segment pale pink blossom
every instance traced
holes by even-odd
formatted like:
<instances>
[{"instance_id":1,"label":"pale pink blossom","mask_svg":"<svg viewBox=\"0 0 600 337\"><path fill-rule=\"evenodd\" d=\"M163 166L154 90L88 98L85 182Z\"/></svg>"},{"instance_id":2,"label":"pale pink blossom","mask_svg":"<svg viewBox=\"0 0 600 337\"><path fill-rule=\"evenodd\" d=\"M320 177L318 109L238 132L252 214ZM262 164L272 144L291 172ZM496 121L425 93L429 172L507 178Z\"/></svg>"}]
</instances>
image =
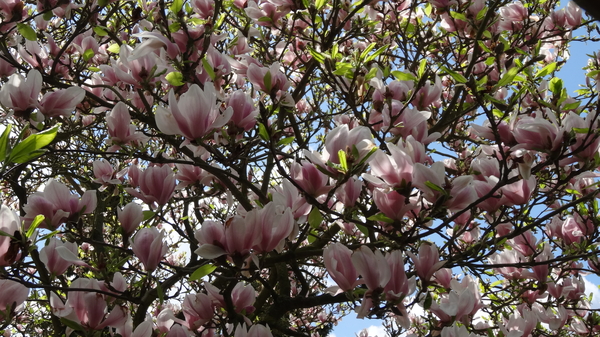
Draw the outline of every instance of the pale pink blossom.
<instances>
[{"instance_id":1,"label":"pale pink blossom","mask_svg":"<svg viewBox=\"0 0 600 337\"><path fill-rule=\"evenodd\" d=\"M10 236L0 235L0 267L9 266L19 257L19 249L17 244L12 242L11 236L13 236L20 230L21 221L18 215L12 210L5 205L0 205L0 231Z\"/></svg>"},{"instance_id":2,"label":"pale pink blossom","mask_svg":"<svg viewBox=\"0 0 600 337\"><path fill-rule=\"evenodd\" d=\"M24 303L27 298L29 294L29 288L17 282L10 280L0 279L0 289L3 289L0 293L0 321L6 321L10 322L10 317L5 317L5 313L9 313L13 311L17 311L20 306Z\"/></svg>"},{"instance_id":3,"label":"pale pink blossom","mask_svg":"<svg viewBox=\"0 0 600 337\"><path fill-rule=\"evenodd\" d=\"M126 205L123 209L117 209L117 216L122 228L125 235L130 236L140 225L144 218L143 211L142 207L138 204L131 202Z\"/></svg>"},{"instance_id":4,"label":"pale pink blossom","mask_svg":"<svg viewBox=\"0 0 600 337\"><path fill-rule=\"evenodd\" d=\"M382 253L376 248L374 252L369 248L365 246L362 246L353 252L351 259L358 273L362 276L362 280L367 286L368 290L376 290L386 286L391 276L390 267Z\"/></svg>"},{"instance_id":5,"label":"pale pink blossom","mask_svg":"<svg viewBox=\"0 0 600 337\"><path fill-rule=\"evenodd\" d=\"M23 208L26 214L24 218L25 227L28 228L36 216L41 214L45 216L45 221L39 226L42 228L54 229L63 223L69 220L75 220L82 214L89 214L95 210L97 203L96 190L89 190L84 193L81 198L71 194L67 186L55 180L51 180L45 187L43 192L36 192L27 198L27 203Z\"/></svg>"},{"instance_id":6,"label":"pale pink blossom","mask_svg":"<svg viewBox=\"0 0 600 337\"><path fill-rule=\"evenodd\" d=\"M313 197L317 197L326 193L333 187L326 184L328 181L328 176L317 169L316 166L307 161L303 161L300 163L294 162L291 167L290 174L292 178L300 187L305 193Z\"/></svg>"},{"instance_id":7,"label":"pale pink blossom","mask_svg":"<svg viewBox=\"0 0 600 337\"><path fill-rule=\"evenodd\" d=\"M156 112L156 123L161 132L172 135L175 134L180 134L191 140L201 139L210 134L214 130L222 127L230 121L234 111L232 107L228 107L222 112L216 98L217 94L212 83L208 82L204 84L204 91L198 85L194 84L177 100L173 89L169 94L169 111L159 106Z\"/></svg>"},{"instance_id":8,"label":"pale pink blossom","mask_svg":"<svg viewBox=\"0 0 600 337\"><path fill-rule=\"evenodd\" d=\"M148 138L140 132L137 132L135 126L131 124L131 117L126 104L122 102L118 102L111 111L111 112L107 114L106 119L108 131L112 143L118 145L127 145L145 143Z\"/></svg>"},{"instance_id":9,"label":"pale pink blossom","mask_svg":"<svg viewBox=\"0 0 600 337\"><path fill-rule=\"evenodd\" d=\"M342 244L340 243L334 243L325 248L323 257L326 268L329 274L343 291L351 291L357 284L358 273L352 261L352 251Z\"/></svg>"},{"instance_id":10,"label":"pale pink blossom","mask_svg":"<svg viewBox=\"0 0 600 337\"><path fill-rule=\"evenodd\" d=\"M75 109L78 104L82 102L85 97L85 90L79 87L71 87L47 93L43 97L40 103L40 111L45 115L51 117L58 117L60 116L69 117Z\"/></svg>"},{"instance_id":11,"label":"pale pink blossom","mask_svg":"<svg viewBox=\"0 0 600 337\"><path fill-rule=\"evenodd\" d=\"M199 293L195 294L188 294L185 298L182 305L182 310L188 329L195 330L207 323L213 318L215 311L215 306L207 295L203 293Z\"/></svg>"},{"instance_id":12,"label":"pale pink blossom","mask_svg":"<svg viewBox=\"0 0 600 337\"><path fill-rule=\"evenodd\" d=\"M154 227L143 228L137 232L133 239L133 241L131 246L134 253L140 260L147 271L151 271L155 270L160 262L168 251L168 247L164 239L164 233L159 231L158 229Z\"/></svg>"},{"instance_id":13,"label":"pale pink blossom","mask_svg":"<svg viewBox=\"0 0 600 337\"><path fill-rule=\"evenodd\" d=\"M73 265L87 266L87 264L78 258L78 245L72 242L64 242L55 237L49 239L48 244L40 250L39 255L40 259L52 275L57 276L64 274L69 267Z\"/></svg>"},{"instance_id":14,"label":"pale pink blossom","mask_svg":"<svg viewBox=\"0 0 600 337\"><path fill-rule=\"evenodd\" d=\"M256 118L258 115L258 110L255 106L251 98L247 94L240 90L237 90L229 97L226 103L228 107L231 107L233 111L230 122L234 125L245 131L252 129L256 124Z\"/></svg>"},{"instance_id":15,"label":"pale pink blossom","mask_svg":"<svg viewBox=\"0 0 600 337\"><path fill-rule=\"evenodd\" d=\"M132 188L126 188L125 190L132 195L141 199L145 202L151 205L156 202L159 206L164 205L169 202L174 192L176 186L175 175L170 167L166 165L160 167L156 166L150 167L143 171L141 171L134 165L132 165L129 170L128 174L134 187L139 187L139 191Z\"/></svg>"},{"instance_id":16,"label":"pale pink blossom","mask_svg":"<svg viewBox=\"0 0 600 337\"><path fill-rule=\"evenodd\" d=\"M28 74L26 79L22 75L16 74L11 75L8 81L0 87L0 103L5 106L13 109L17 113L23 113L38 107L40 106L38 101L42 86L42 76L38 70L33 69Z\"/></svg>"},{"instance_id":17,"label":"pale pink blossom","mask_svg":"<svg viewBox=\"0 0 600 337\"><path fill-rule=\"evenodd\" d=\"M428 242L422 242L419 248L418 256L417 256L411 252L406 252L414 263L416 272L423 282L429 282L434 273L444 265L446 261L439 261L439 254L437 246Z\"/></svg>"}]
</instances>

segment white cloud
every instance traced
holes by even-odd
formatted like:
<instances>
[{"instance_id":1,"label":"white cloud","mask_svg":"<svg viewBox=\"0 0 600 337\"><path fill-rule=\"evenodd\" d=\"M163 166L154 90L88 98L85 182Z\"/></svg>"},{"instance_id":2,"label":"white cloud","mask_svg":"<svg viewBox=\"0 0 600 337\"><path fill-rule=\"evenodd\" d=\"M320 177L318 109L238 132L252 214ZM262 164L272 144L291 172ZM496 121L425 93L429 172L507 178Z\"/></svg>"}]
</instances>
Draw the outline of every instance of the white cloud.
<instances>
[{"instance_id":1,"label":"white cloud","mask_svg":"<svg viewBox=\"0 0 600 337\"><path fill-rule=\"evenodd\" d=\"M385 328L382 326L375 326L373 325L368 328L367 327L368 335L370 337L387 337L389 336L386 332Z\"/></svg>"},{"instance_id":2,"label":"white cloud","mask_svg":"<svg viewBox=\"0 0 600 337\"><path fill-rule=\"evenodd\" d=\"M591 308L594 309L600 309L600 290L597 285L591 282L584 276L583 278L585 285L585 291L589 296L590 292L593 295L591 304Z\"/></svg>"}]
</instances>

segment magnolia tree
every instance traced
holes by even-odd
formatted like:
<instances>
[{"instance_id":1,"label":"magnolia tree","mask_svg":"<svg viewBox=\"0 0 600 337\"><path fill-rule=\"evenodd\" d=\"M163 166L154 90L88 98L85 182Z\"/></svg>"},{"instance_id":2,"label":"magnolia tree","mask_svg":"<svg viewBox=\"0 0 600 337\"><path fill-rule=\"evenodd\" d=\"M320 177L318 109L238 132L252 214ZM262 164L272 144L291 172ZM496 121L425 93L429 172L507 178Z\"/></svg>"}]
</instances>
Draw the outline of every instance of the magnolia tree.
<instances>
[{"instance_id":1,"label":"magnolia tree","mask_svg":"<svg viewBox=\"0 0 600 337\"><path fill-rule=\"evenodd\" d=\"M596 336L600 331L600 314L591 307L582 275L600 274L599 239L600 116L597 110L600 58L591 56L581 90L572 98L556 73L569 58L569 42L594 40L596 25L576 4L555 1L469 0L356 1L253 0L5 0L0 3L0 167L2 195L0 214L0 330L8 335L87 336L327 336L342 317L383 319L389 335L460 337Z\"/></svg>"}]
</instances>

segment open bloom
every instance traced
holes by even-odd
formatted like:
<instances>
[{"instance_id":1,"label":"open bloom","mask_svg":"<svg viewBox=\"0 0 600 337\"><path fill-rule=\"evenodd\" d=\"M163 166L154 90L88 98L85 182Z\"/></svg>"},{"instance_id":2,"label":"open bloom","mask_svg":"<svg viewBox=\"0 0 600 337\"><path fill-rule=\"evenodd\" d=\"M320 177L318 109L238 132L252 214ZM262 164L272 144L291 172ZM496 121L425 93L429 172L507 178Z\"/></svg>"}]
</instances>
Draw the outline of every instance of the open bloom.
<instances>
[{"instance_id":1,"label":"open bloom","mask_svg":"<svg viewBox=\"0 0 600 337\"><path fill-rule=\"evenodd\" d=\"M11 75L7 83L3 84L0 90L0 103L5 106L13 109L17 113L24 112L30 109L33 109L39 106L38 101L42 86L42 76L38 70L33 69L28 74L26 79L22 75L16 74Z\"/></svg>"},{"instance_id":2,"label":"open bloom","mask_svg":"<svg viewBox=\"0 0 600 337\"><path fill-rule=\"evenodd\" d=\"M41 249L39 255L41 260L52 275L62 275L72 265L88 265L78 258L78 248L76 244L72 242L63 242L55 237L51 237L47 246Z\"/></svg>"},{"instance_id":3,"label":"open bloom","mask_svg":"<svg viewBox=\"0 0 600 337\"><path fill-rule=\"evenodd\" d=\"M203 90L196 84L192 85L186 93L182 94L178 102L172 89L169 94L169 110L159 107L157 108L156 117L156 122L158 127L163 133L172 135L177 134L183 135L190 140L200 139L206 136L212 131L222 127L230 121L234 111L230 105L222 112L216 101L216 93L213 83L206 82Z\"/></svg>"},{"instance_id":4,"label":"open bloom","mask_svg":"<svg viewBox=\"0 0 600 337\"><path fill-rule=\"evenodd\" d=\"M45 220L39 227L42 228L54 229L69 219L74 220L81 214L89 214L95 210L97 203L97 198L95 190L86 191L81 198L71 194L67 186L55 180L51 180L46 186L43 192L37 192L29 196L27 200L27 204L23 207L26 214L24 218L25 227L28 228L36 216L41 214L45 216Z\"/></svg>"},{"instance_id":5,"label":"open bloom","mask_svg":"<svg viewBox=\"0 0 600 337\"><path fill-rule=\"evenodd\" d=\"M410 257L414 263L417 275L425 282L429 281L435 272L442 267L445 263L445 261L439 261L439 254L437 246L433 244L427 242L423 242L419 248L419 252L418 257L411 252L406 252Z\"/></svg>"}]
</instances>

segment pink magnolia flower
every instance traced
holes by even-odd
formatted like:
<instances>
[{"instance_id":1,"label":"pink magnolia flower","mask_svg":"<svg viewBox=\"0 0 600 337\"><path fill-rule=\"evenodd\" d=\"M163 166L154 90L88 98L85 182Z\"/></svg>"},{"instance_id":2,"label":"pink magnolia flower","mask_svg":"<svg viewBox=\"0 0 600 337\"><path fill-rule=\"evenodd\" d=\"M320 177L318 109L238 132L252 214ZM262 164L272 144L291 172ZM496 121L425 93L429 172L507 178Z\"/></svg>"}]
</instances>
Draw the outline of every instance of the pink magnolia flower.
<instances>
[{"instance_id":1,"label":"pink magnolia flower","mask_svg":"<svg viewBox=\"0 0 600 337\"><path fill-rule=\"evenodd\" d=\"M27 298L29 294L29 288L15 281L9 280L0 279L0 289L2 289L0 297L0 322L5 321L10 322L10 317L5 317L5 313L10 313L13 311L17 311L20 306L24 303Z\"/></svg>"},{"instance_id":2,"label":"pink magnolia flower","mask_svg":"<svg viewBox=\"0 0 600 337\"><path fill-rule=\"evenodd\" d=\"M38 101L42 86L42 76L38 70L33 69L28 74L26 79L22 75L16 74L11 75L8 81L0 88L0 103L5 106L13 109L17 113L23 113L31 109L37 108L39 105Z\"/></svg>"},{"instance_id":3,"label":"pink magnolia flower","mask_svg":"<svg viewBox=\"0 0 600 337\"><path fill-rule=\"evenodd\" d=\"M125 235L130 236L140 225L144 218L143 211L141 206L133 202L131 202L122 209L117 209L117 216Z\"/></svg>"},{"instance_id":4,"label":"pink magnolia flower","mask_svg":"<svg viewBox=\"0 0 600 337\"><path fill-rule=\"evenodd\" d=\"M151 227L149 228L143 228L134 236L132 244L132 249L134 253L141 261L147 271L151 271L155 270L160 262L168 251L168 247L164 239L164 233L159 231L156 227Z\"/></svg>"},{"instance_id":5,"label":"pink magnolia flower","mask_svg":"<svg viewBox=\"0 0 600 337\"><path fill-rule=\"evenodd\" d=\"M554 151L558 149L562 146L563 138L563 134L555 122L544 119L540 113L535 118L529 117L524 117L517 122L513 131L514 139L520 144L512 149L522 148L531 150L548 151Z\"/></svg>"},{"instance_id":6,"label":"pink magnolia flower","mask_svg":"<svg viewBox=\"0 0 600 337\"><path fill-rule=\"evenodd\" d=\"M337 127L328 132L325 139L325 145L328 155L326 159L336 164L340 163L338 151L345 151L348 163L358 163L368 155L369 155L374 147L371 132L367 127L361 126L357 126L350 130L347 123ZM359 157L354 158L353 151L354 146Z\"/></svg>"},{"instance_id":7,"label":"pink magnolia flower","mask_svg":"<svg viewBox=\"0 0 600 337\"><path fill-rule=\"evenodd\" d=\"M354 206L360 195L362 191L363 185L363 181L352 177L349 180L336 190L335 195L345 206L350 207Z\"/></svg>"},{"instance_id":8,"label":"pink magnolia flower","mask_svg":"<svg viewBox=\"0 0 600 337\"><path fill-rule=\"evenodd\" d=\"M327 185L328 180L328 176L318 170L316 166L306 161L302 161L302 163L293 162L291 167L290 174L292 178L302 189L308 195L315 197L322 195L328 192L333 187Z\"/></svg>"},{"instance_id":9,"label":"pink magnolia flower","mask_svg":"<svg viewBox=\"0 0 600 337\"><path fill-rule=\"evenodd\" d=\"M214 130L222 127L229 122L234 112L233 108L229 106L222 112L220 108L221 104L217 104L216 99L217 94L212 83L206 82L203 90L197 85L192 85L187 92L181 95L178 102L172 89L169 94L169 111L159 106L156 112L156 123L161 132L172 135L177 134L183 135L190 140L201 139L208 135Z\"/></svg>"},{"instance_id":10,"label":"pink magnolia flower","mask_svg":"<svg viewBox=\"0 0 600 337\"><path fill-rule=\"evenodd\" d=\"M463 210L478 199L477 193L473 186L473 176L457 176L452 182L452 187L450 191L450 198L444 205L452 212Z\"/></svg>"},{"instance_id":11,"label":"pink magnolia flower","mask_svg":"<svg viewBox=\"0 0 600 337\"><path fill-rule=\"evenodd\" d=\"M167 54L169 58L175 60L180 53L179 47L174 43L160 33L156 31L148 32L150 31L145 31L140 33L134 34L132 36L137 38L144 39L142 43L138 44L132 53L131 58L134 59L141 57L150 53L154 53L160 49L166 49Z\"/></svg>"},{"instance_id":12,"label":"pink magnolia flower","mask_svg":"<svg viewBox=\"0 0 600 337\"><path fill-rule=\"evenodd\" d=\"M390 267L382 253L376 248L374 252L369 248L365 246L361 246L360 248L354 251L351 258L354 265L357 271L361 276L366 285L369 290L374 290L385 287L390 279L391 275Z\"/></svg>"},{"instance_id":13,"label":"pink magnolia flower","mask_svg":"<svg viewBox=\"0 0 600 337\"><path fill-rule=\"evenodd\" d=\"M418 109L423 110L433 105L436 108L440 108L441 104L442 84L440 78L436 74L436 79L433 85L428 79L425 84L416 94L412 101L412 102Z\"/></svg>"},{"instance_id":14,"label":"pink magnolia flower","mask_svg":"<svg viewBox=\"0 0 600 337\"><path fill-rule=\"evenodd\" d=\"M444 265L446 261L439 261L439 254L437 246L428 242L424 242L420 244L418 256L417 256L411 252L406 252L414 263L416 272L423 282L429 282L434 273Z\"/></svg>"},{"instance_id":15,"label":"pink magnolia flower","mask_svg":"<svg viewBox=\"0 0 600 337\"><path fill-rule=\"evenodd\" d=\"M500 189L502 192L504 199L505 205L509 206L516 205L522 205L527 203L530 199L533 192L537 185L537 181L535 176L530 176L529 179L522 179L514 183L509 184L504 186Z\"/></svg>"},{"instance_id":16,"label":"pink magnolia flower","mask_svg":"<svg viewBox=\"0 0 600 337\"><path fill-rule=\"evenodd\" d=\"M469 333L466 327L463 325L458 326L455 322L452 326L446 326L442 329L441 333L441 337L472 337L476 336L472 333Z\"/></svg>"},{"instance_id":17,"label":"pink magnolia flower","mask_svg":"<svg viewBox=\"0 0 600 337\"><path fill-rule=\"evenodd\" d=\"M526 259L519 251L506 249L499 252L494 253L489 259L490 263L491 263L490 267L494 267L496 264L501 266L493 269L497 272L501 274L508 279L519 279L523 278L524 273L523 269L518 267L519 264L526 262Z\"/></svg>"},{"instance_id":18,"label":"pink magnolia flower","mask_svg":"<svg viewBox=\"0 0 600 337\"><path fill-rule=\"evenodd\" d=\"M160 206L165 205L171 198L176 187L175 176L170 167L166 165L160 167L156 166L149 167L145 170L141 171L133 164L129 169L128 175L134 187L139 187L139 191L132 188L125 188L127 192L149 204L157 203Z\"/></svg>"},{"instance_id":19,"label":"pink magnolia flower","mask_svg":"<svg viewBox=\"0 0 600 337\"><path fill-rule=\"evenodd\" d=\"M231 299L235 309L236 313L243 313L248 314L254 312L255 309L253 305L255 301L256 297L256 292L254 288L250 285L239 282L233 289L231 293Z\"/></svg>"},{"instance_id":20,"label":"pink magnolia flower","mask_svg":"<svg viewBox=\"0 0 600 337\"><path fill-rule=\"evenodd\" d=\"M296 187L288 180L283 180L281 186L277 186L271 191L273 202L291 208L294 219L298 220L298 223L302 223L306 221L306 218L312 207L300 193Z\"/></svg>"},{"instance_id":21,"label":"pink magnolia flower","mask_svg":"<svg viewBox=\"0 0 600 337\"><path fill-rule=\"evenodd\" d=\"M387 146L391 155L387 155L382 150L377 150L372 157L370 163L371 174L363 174L363 178L368 181L379 187L402 187L412 181L412 176L414 163L410 155L394 144L388 143Z\"/></svg>"},{"instance_id":22,"label":"pink magnolia flower","mask_svg":"<svg viewBox=\"0 0 600 337\"><path fill-rule=\"evenodd\" d=\"M509 4L500 8L499 11L500 16L499 27L500 30L517 31L521 29L525 20L528 19L529 15L528 11L523 5L520 1Z\"/></svg>"},{"instance_id":23,"label":"pink magnolia flower","mask_svg":"<svg viewBox=\"0 0 600 337\"><path fill-rule=\"evenodd\" d=\"M281 72L279 63L275 62L269 67L262 67L252 63L249 65L246 73L249 80L253 84L259 87L265 93L269 94L280 91L285 91L289 88L290 84L285 74Z\"/></svg>"},{"instance_id":24,"label":"pink magnolia flower","mask_svg":"<svg viewBox=\"0 0 600 337\"><path fill-rule=\"evenodd\" d=\"M56 237L52 237L46 246L42 248L39 254L40 259L53 276L58 276L64 274L71 265L87 266L87 264L78 258L78 246L72 242L63 242Z\"/></svg>"},{"instance_id":25,"label":"pink magnolia flower","mask_svg":"<svg viewBox=\"0 0 600 337\"><path fill-rule=\"evenodd\" d=\"M19 231L21 220L17 214L5 205L0 205L0 231L9 235L10 236L0 235L0 267L9 266L19 257L19 249L17 244L12 242L11 236L15 236L15 232Z\"/></svg>"},{"instance_id":26,"label":"pink magnolia flower","mask_svg":"<svg viewBox=\"0 0 600 337\"><path fill-rule=\"evenodd\" d=\"M420 207L414 200L407 198L394 190L387 192L381 189L377 188L373 192L373 200L380 211L393 220L402 220L405 216L414 217L413 212L418 214Z\"/></svg>"},{"instance_id":27,"label":"pink magnolia flower","mask_svg":"<svg viewBox=\"0 0 600 337\"><path fill-rule=\"evenodd\" d=\"M247 257L252 249L260 239L261 232L255 228L247 225L245 220L241 215L237 215L227 220L226 225L212 221L205 221L202 225L200 229L195 232L195 237L199 243L199 248L194 252L206 259L213 259L226 254L239 257Z\"/></svg>"},{"instance_id":28,"label":"pink magnolia flower","mask_svg":"<svg viewBox=\"0 0 600 337\"><path fill-rule=\"evenodd\" d=\"M228 107L231 107L233 111L230 122L234 125L245 131L252 129L256 124L256 117L258 114L258 110L255 106L251 98L247 94L240 90L237 90L229 97L226 103Z\"/></svg>"},{"instance_id":29,"label":"pink magnolia flower","mask_svg":"<svg viewBox=\"0 0 600 337\"><path fill-rule=\"evenodd\" d=\"M215 311L215 307L213 303L207 295L203 293L199 293L195 294L190 294L185 297L182 306L182 310L187 326L190 330L196 330L203 325L209 322L213 318Z\"/></svg>"},{"instance_id":30,"label":"pink magnolia flower","mask_svg":"<svg viewBox=\"0 0 600 337\"><path fill-rule=\"evenodd\" d=\"M386 261L389 266L390 272L390 277L389 282L385 285L384 290L387 300L392 300L401 299L414 291L414 284L412 287L406 275L404 257L400 250L396 250L386 255Z\"/></svg>"},{"instance_id":31,"label":"pink magnolia flower","mask_svg":"<svg viewBox=\"0 0 600 337\"><path fill-rule=\"evenodd\" d=\"M46 186L43 192L37 192L29 196L27 203L23 208L26 214L24 218L25 227L28 228L36 216L41 214L45 216L45 221L39 226L42 228L54 229L64 222L77 219L80 214L89 214L95 210L97 203L96 190L88 190L80 198L72 194L66 186L55 180L51 180Z\"/></svg>"},{"instance_id":32,"label":"pink magnolia flower","mask_svg":"<svg viewBox=\"0 0 600 337\"><path fill-rule=\"evenodd\" d=\"M140 132L137 132L135 126L131 124L131 117L126 104L122 102L118 102L107 116L106 118L108 131L112 143L118 145L137 144L146 142L147 137Z\"/></svg>"},{"instance_id":33,"label":"pink magnolia flower","mask_svg":"<svg viewBox=\"0 0 600 337\"><path fill-rule=\"evenodd\" d=\"M292 233L295 224L291 208L283 206L273 202L270 202L261 209L255 209L247 213L245 219L246 225L252 230L258 231L260 234L258 239L252 248L257 252L269 252L275 250L281 252L285 243L285 239Z\"/></svg>"},{"instance_id":34,"label":"pink magnolia flower","mask_svg":"<svg viewBox=\"0 0 600 337\"><path fill-rule=\"evenodd\" d=\"M85 278L78 278L72 282L69 288L82 289L88 289L91 291L73 290L69 291L66 303L63 303L57 294L53 292L51 293L50 302L53 314L61 318L65 318L78 324L87 329L96 330L101 330L108 326L116 328L122 328L126 322L129 316L125 308L116 305L108 314L106 297L94 290L101 290L98 280Z\"/></svg>"},{"instance_id":35,"label":"pink magnolia flower","mask_svg":"<svg viewBox=\"0 0 600 337\"><path fill-rule=\"evenodd\" d=\"M329 274L343 291L348 291L353 290L357 283L358 273L355 268L352 258L352 251L342 244L340 243L334 243L325 248L323 257L326 268Z\"/></svg>"},{"instance_id":36,"label":"pink magnolia flower","mask_svg":"<svg viewBox=\"0 0 600 337\"><path fill-rule=\"evenodd\" d=\"M268 326L257 324L252 325L247 331L246 324L238 325L233 336L234 337L273 337L272 333Z\"/></svg>"},{"instance_id":37,"label":"pink magnolia flower","mask_svg":"<svg viewBox=\"0 0 600 337\"><path fill-rule=\"evenodd\" d=\"M52 92L46 93L43 97L40 103L40 111L45 115L51 117L58 117L60 116L69 117L75 109L77 105L81 103L85 97L86 91L79 87L70 87L70 88L59 90Z\"/></svg>"},{"instance_id":38,"label":"pink magnolia flower","mask_svg":"<svg viewBox=\"0 0 600 337\"><path fill-rule=\"evenodd\" d=\"M100 190L103 191L108 185L115 184L121 184L122 181L119 179L124 175L126 171L119 172L115 176L115 171L112 165L108 161L104 159L100 159L93 162L93 171L95 178L93 181L97 183L102 185Z\"/></svg>"},{"instance_id":39,"label":"pink magnolia flower","mask_svg":"<svg viewBox=\"0 0 600 337\"><path fill-rule=\"evenodd\" d=\"M445 184L445 165L441 162L435 162L431 167L427 167L423 164L417 163L414 166L412 176L412 184L420 190L428 201L434 202L441 196L442 192L427 185L432 184L440 188L444 188Z\"/></svg>"}]
</instances>

